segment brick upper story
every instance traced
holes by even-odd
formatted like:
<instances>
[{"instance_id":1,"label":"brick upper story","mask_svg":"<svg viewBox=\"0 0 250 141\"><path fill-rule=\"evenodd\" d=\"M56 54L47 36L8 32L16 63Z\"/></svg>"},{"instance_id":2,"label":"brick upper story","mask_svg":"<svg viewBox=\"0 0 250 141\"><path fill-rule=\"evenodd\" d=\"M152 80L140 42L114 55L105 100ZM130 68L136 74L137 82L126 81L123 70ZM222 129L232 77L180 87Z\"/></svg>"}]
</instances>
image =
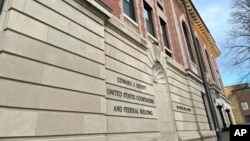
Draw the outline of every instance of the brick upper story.
<instances>
[{"instance_id":1,"label":"brick upper story","mask_svg":"<svg viewBox=\"0 0 250 141\"><path fill-rule=\"evenodd\" d=\"M162 51L166 52L166 57L167 55L183 66L199 75L198 63L196 54L190 32L187 15L183 4L181 0L100 0L105 4L112 10L113 15L117 18L130 29L138 34L142 37L152 42L157 42ZM210 82L219 86L223 90L223 86L216 61L216 59L220 54L220 53L209 31L190 0L187 4L188 10L192 21L192 28L195 36L200 45L201 54L203 58L204 66L206 72ZM155 35L153 36L147 32L147 24L145 20L145 7L149 7L151 11L153 28ZM160 19L166 24L166 32L169 44L169 48L165 46L162 32L161 23ZM134 19L130 18L126 13L124 3L132 3L133 7L132 11L135 17ZM191 45L188 47L183 27L183 23L185 23L187 27L189 41ZM193 56L193 60L192 61L191 56Z\"/></svg>"}]
</instances>

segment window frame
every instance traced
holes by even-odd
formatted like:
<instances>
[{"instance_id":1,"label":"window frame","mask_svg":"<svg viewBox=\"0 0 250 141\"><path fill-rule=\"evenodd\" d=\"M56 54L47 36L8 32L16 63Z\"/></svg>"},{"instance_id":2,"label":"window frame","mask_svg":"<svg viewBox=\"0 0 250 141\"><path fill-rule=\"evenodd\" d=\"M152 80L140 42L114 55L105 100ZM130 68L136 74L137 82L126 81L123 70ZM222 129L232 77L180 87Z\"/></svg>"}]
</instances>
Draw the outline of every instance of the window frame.
<instances>
[{"instance_id":1,"label":"window frame","mask_svg":"<svg viewBox=\"0 0 250 141\"><path fill-rule=\"evenodd\" d=\"M148 2L143 1L144 7L143 11L144 17L144 19L146 23L146 27L147 33L148 33L152 36L155 37L155 33L154 24L153 20L154 22L152 8L146 3Z\"/></svg>"},{"instance_id":2,"label":"window frame","mask_svg":"<svg viewBox=\"0 0 250 141\"><path fill-rule=\"evenodd\" d=\"M135 7L134 0L123 0L123 13L132 20L136 22L136 18ZM127 6L129 7L126 7ZM129 9L126 9L127 8Z\"/></svg>"},{"instance_id":3,"label":"window frame","mask_svg":"<svg viewBox=\"0 0 250 141\"><path fill-rule=\"evenodd\" d=\"M161 32L162 37L163 41L164 49L166 55L170 57L172 57L172 50L170 44L169 36L168 32L168 28L166 22L160 17L159 17Z\"/></svg>"},{"instance_id":4,"label":"window frame","mask_svg":"<svg viewBox=\"0 0 250 141\"><path fill-rule=\"evenodd\" d=\"M188 28L186 23L184 22L186 21L182 21L182 27L186 43L189 55L190 60L194 63L195 63L195 58L194 53L192 49L192 43L189 29Z\"/></svg>"},{"instance_id":5,"label":"window frame","mask_svg":"<svg viewBox=\"0 0 250 141\"><path fill-rule=\"evenodd\" d=\"M250 123L250 115L245 115L245 117L246 123Z\"/></svg>"},{"instance_id":6,"label":"window frame","mask_svg":"<svg viewBox=\"0 0 250 141\"><path fill-rule=\"evenodd\" d=\"M249 109L249 107L247 102L245 101L243 101L239 104L241 105L241 109L244 111L250 110ZM244 108L244 106L245 106L245 107Z\"/></svg>"}]
</instances>

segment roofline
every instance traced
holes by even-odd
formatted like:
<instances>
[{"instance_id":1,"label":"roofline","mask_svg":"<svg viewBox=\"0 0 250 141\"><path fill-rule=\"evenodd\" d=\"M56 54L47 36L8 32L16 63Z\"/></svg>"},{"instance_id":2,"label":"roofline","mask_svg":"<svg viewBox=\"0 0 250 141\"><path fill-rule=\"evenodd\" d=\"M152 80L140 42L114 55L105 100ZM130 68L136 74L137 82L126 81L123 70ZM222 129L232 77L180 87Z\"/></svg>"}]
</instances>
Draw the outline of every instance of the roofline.
<instances>
[{"instance_id":1,"label":"roofline","mask_svg":"<svg viewBox=\"0 0 250 141\"><path fill-rule=\"evenodd\" d=\"M215 41L208 28L201 17L194 5L192 1L193 0L188 0L188 9L190 13L192 20L193 18L194 24L198 29L201 34L205 39L208 42L209 48L212 54L217 58L221 53L217 46Z\"/></svg>"},{"instance_id":2,"label":"roofline","mask_svg":"<svg viewBox=\"0 0 250 141\"><path fill-rule=\"evenodd\" d=\"M242 85L248 85L248 83L240 83L242 84L237 84L229 86L224 87L224 88L237 86Z\"/></svg>"}]
</instances>

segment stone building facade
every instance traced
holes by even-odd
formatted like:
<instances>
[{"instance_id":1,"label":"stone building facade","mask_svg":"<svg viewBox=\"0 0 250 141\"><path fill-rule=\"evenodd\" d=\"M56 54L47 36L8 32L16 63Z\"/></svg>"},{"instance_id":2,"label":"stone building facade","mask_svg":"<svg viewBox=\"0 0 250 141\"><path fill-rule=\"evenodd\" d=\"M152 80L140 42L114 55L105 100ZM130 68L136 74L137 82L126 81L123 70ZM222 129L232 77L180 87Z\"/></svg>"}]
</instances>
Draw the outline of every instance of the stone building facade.
<instances>
[{"instance_id":1,"label":"stone building facade","mask_svg":"<svg viewBox=\"0 0 250 141\"><path fill-rule=\"evenodd\" d=\"M50 141L54 140L61 141L173 141L216 140L215 129L203 84L194 45L195 40L201 54L210 92L213 98L213 106L215 107L218 100L225 105L230 105L224 94L223 87L217 65L216 60L220 53L212 37L191 1L187 2L188 12L192 21L191 30L188 22L188 18L182 0L68 0L4 0L0 20L0 126L0 140L7 141L27 140L32 141L39 140ZM191 36L192 31L196 37L194 41ZM224 124L220 120L221 128ZM216 115L220 119L219 113Z\"/></svg>"},{"instance_id":2,"label":"stone building facade","mask_svg":"<svg viewBox=\"0 0 250 141\"><path fill-rule=\"evenodd\" d=\"M228 97L229 101L230 101L233 108L232 107L232 111L235 116L234 116L236 124L250 123L250 111L249 107L250 101L250 89L247 83L243 83L245 84L241 84L225 87L225 92Z\"/></svg>"}]
</instances>

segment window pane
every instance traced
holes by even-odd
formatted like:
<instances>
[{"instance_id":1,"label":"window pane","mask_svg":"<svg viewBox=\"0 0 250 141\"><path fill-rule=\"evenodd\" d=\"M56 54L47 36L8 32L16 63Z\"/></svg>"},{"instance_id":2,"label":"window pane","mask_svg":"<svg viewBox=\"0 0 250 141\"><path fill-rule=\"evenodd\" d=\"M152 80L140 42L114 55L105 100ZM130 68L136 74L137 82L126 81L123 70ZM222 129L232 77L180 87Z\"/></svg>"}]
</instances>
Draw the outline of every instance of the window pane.
<instances>
[{"instance_id":1,"label":"window pane","mask_svg":"<svg viewBox=\"0 0 250 141\"><path fill-rule=\"evenodd\" d=\"M149 20L149 15L147 10L145 8L144 11L144 16L146 20Z\"/></svg>"},{"instance_id":2,"label":"window pane","mask_svg":"<svg viewBox=\"0 0 250 141\"><path fill-rule=\"evenodd\" d=\"M189 37L190 35L187 27L184 21L183 20L182 25L183 29L185 38L186 39L186 43L188 48L189 56L190 54L190 58L194 63L195 61L194 56L192 51L190 38Z\"/></svg>"},{"instance_id":3,"label":"window pane","mask_svg":"<svg viewBox=\"0 0 250 141\"><path fill-rule=\"evenodd\" d=\"M162 37L164 42L165 48L166 46L169 50L170 48L168 40L167 31L166 23L160 18L160 22L162 33Z\"/></svg>"},{"instance_id":4,"label":"window pane","mask_svg":"<svg viewBox=\"0 0 250 141\"><path fill-rule=\"evenodd\" d=\"M144 14L147 30L147 32L151 34L153 36L155 36L154 32L153 23L151 10L152 12L152 10L149 5L145 2L144 3Z\"/></svg>"},{"instance_id":5,"label":"window pane","mask_svg":"<svg viewBox=\"0 0 250 141\"><path fill-rule=\"evenodd\" d=\"M246 118L246 122L249 123L250 123L250 115L246 115L245 118Z\"/></svg>"},{"instance_id":6,"label":"window pane","mask_svg":"<svg viewBox=\"0 0 250 141\"><path fill-rule=\"evenodd\" d=\"M129 17L135 21L135 20L134 5L133 0L123 0L123 12Z\"/></svg>"},{"instance_id":7,"label":"window pane","mask_svg":"<svg viewBox=\"0 0 250 141\"><path fill-rule=\"evenodd\" d=\"M241 102L242 111L243 110L249 110L248 103L246 102Z\"/></svg>"}]
</instances>

